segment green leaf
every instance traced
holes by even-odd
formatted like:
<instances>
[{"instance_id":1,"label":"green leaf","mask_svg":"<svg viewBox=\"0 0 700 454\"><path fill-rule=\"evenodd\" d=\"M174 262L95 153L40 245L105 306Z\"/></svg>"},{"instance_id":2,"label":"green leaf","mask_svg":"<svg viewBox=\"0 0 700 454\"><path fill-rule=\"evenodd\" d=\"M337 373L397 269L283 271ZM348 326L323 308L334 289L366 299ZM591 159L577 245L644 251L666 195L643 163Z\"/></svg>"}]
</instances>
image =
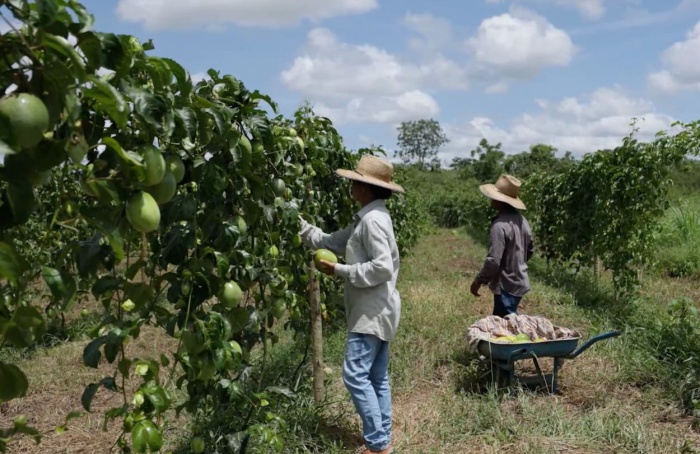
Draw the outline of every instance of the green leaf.
<instances>
[{"instance_id":1,"label":"green leaf","mask_svg":"<svg viewBox=\"0 0 700 454\"><path fill-rule=\"evenodd\" d=\"M121 288L121 279L116 277L110 276L103 276L98 279L92 286L92 293L95 298L99 298L100 297L108 292L113 292L120 288Z\"/></svg>"},{"instance_id":2,"label":"green leaf","mask_svg":"<svg viewBox=\"0 0 700 454\"><path fill-rule=\"evenodd\" d=\"M17 283L22 273L27 269L27 265L18 255L12 246L4 242L0 242L0 277L6 279L15 284Z\"/></svg>"},{"instance_id":3,"label":"green leaf","mask_svg":"<svg viewBox=\"0 0 700 454\"><path fill-rule=\"evenodd\" d=\"M243 307L237 307L230 310L227 316L234 334L241 332L245 329L248 323L249 319L249 313L247 309Z\"/></svg>"},{"instance_id":4,"label":"green leaf","mask_svg":"<svg viewBox=\"0 0 700 454\"><path fill-rule=\"evenodd\" d=\"M86 70L93 72L102 67L103 62L102 43L97 34L90 32L78 33L78 46L81 50L87 60L86 65Z\"/></svg>"},{"instance_id":5,"label":"green leaf","mask_svg":"<svg viewBox=\"0 0 700 454\"><path fill-rule=\"evenodd\" d=\"M146 70L148 73L153 84L154 91L161 92L164 90L169 90L173 75L167 63L159 57L149 56L147 58Z\"/></svg>"},{"instance_id":6,"label":"green leaf","mask_svg":"<svg viewBox=\"0 0 700 454\"><path fill-rule=\"evenodd\" d=\"M273 101L271 97L267 95L262 94L257 90L250 94L250 99L255 101L260 100L262 100L266 102L271 108L274 114L278 114L278 107L277 103Z\"/></svg>"},{"instance_id":7,"label":"green leaf","mask_svg":"<svg viewBox=\"0 0 700 454\"><path fill-rule=\"evenodd\" d=\"M42 276L49 287L54 297L63 301L63 306L64 310L69 310L77 291L77 285L73 276L64 270L60 271L54 268L44 266L42 269Z\"/></svg>"},{"instance_id":8,"label":"green leaf","mask_svg":"<svg viewBox=\"0 0 700 454\"><path fill-rule=\"evenodd\" d=\"M296 394L288 388L286 387L274 386L270 386L266 388L266 392L280 394L291 399L296 397Z\"/></svg>"},{"instance_id":9,"label":"green leaf","mask_svg":"<svg viewBox=\"0 0 700 454\"><path fill-rule=\"evenodd\" d=\"M136 304L137 308L146 307L151 301L155 296L153 288L149 285L145 283L131 283L127 282L125 285L126 296Z\"/></svg>"},{"instance_id":10,"label":"green leaf","mask_svg":"<svg viewBox=\"0 0 700 454\"><path fill-rule=\"evenodd\" d=\"M160 357L161 365L162 363L163 367L167 367L169 366L170 362L167 356L166 355L161 353Z\"/></svg>"},{"instance_id":11,"label":"green leaf","mask_svg":"<svg viewBox=\"0 0 700 454\"><path fill-rule=\"evenodd\" d=\"M81 403L83 407L86 411L91 412L91 404L94 397L99 388L102 386L107 389L115 392L119 390L113 377L104 377L100 382L96 383L92 383L86 387L82 395L81 399Z\"/></svg>"},{"instance_id":12,"label":"green leaf","mask_svg":"<svg viewBox=\"0 0 700 454\"><path fill-rule=\"evenodd\" d=\"M101 358L102 354L99 348L107 342L107 336L102 336L92 341L84 348L83 355L83 361L86 366L93 368L98 368Z\"/></svg>"},{"instance_id":13,"label":"green leaf","mask_svg":"<svg viewBox=\"0 0 700 454\"><path fill-rule=\"evenodd\" d=\"M69 0L68 3L69 7L74 11L77 17L80 28L74 31L75 34L83 33L92 29L95 20L94 15L90 14L85 7L75 0Z\"/></svg>"},{"instance_id":14,"label":"green leaf","mask_svg":"<svg viewBox=\"0 0 700 454\"><path fill-rule=\"evenodd\" d=\"M221 110L214 109L210 108L206 108L202 110L209 114L214 120L217 128L218 134L223 135L227 133L230 128L230 123L224 115Z\"/></svg>"},{"instance_id":15,"label":"green leaf","mask_svg":"<svg viewBox=\"0 0 700 454\"><path fill-rule=\"evenodd\" d=\"M188 138L193 141L195 140L197 134L198 124L197 116L195 112L190 108L186 107L175 111L176 122L181 125L186 133Z\"/></svg>"},{"instance_id":16,"label":"green leaf","mask_svg":"<svg viewBox=\"0 0 700 454\"><path fill-rule=\"evenodd\" d=\"M179 91L181 96L185 98L189 97L192 91L192 84L187 72L180 64L173 60L168 58L163 58L162 60L167 63L168 66L176 80Z\"/></svg>"},{"instance_id":17,"label":"green leaf","mask_svg":"<svg viewBox=\"0 0 700 454\"><path fill-rule=\"evenodd\" d=\"M10 364L0 361L0 383L3 383L0 387L0 403L6 402L16 398L23 397L25 396L29 385L27 378L23 371L13 364Z\"/></svg>"},{"instance_id":18,"label":"green leaf","mask_svg":"<svg viewBox=\"0 0 700 454\"><path fill-rule=\"evenodd\" d=\"M32 331L35 337L39 337L43 333L45 326L44 319L41 314L36 308L29 306L23 306L16 309L12 317L13 322L16 323L19 328L26 331Z\"/></svg>"},{"instance_id":19,"label":"green leaf","mask_svg":"<svg viewBox=\"0 0 700 454\"><path fill-rule=\"evenodd\" d=\"M171 403L171 399L163 388L153 382L149 382L143 389L144 394L148 399L156 410L157 412L161 413L165 411L169 408Z\"/></svg>"},{"instance_id":20,"label":"green leaf","mask_svg":"<svg viewBox=\"0 0 700 454\"><path fill-rule=\"evenodd\" d=\"M215 250L214 255L216 260L219 276L223 278L227 276L230 267L230 263L228 257L221 253Z\"/></svg>"},{"instance_id":21,"label":"green leaf","mask_svg":"<svg viewBox=\"0 0 700 454\"><path fill-rule=\"evenodd\" d=\"M131 56L127 54L125 49L121 41L118 36L112 33L95 33L100 40L102 49L102 65L106 68L114 71L118 74L122 74L130 69L133 62Z\"/></svg>"},{"instance_id":22,"label":"green leaf","mask_svg":"<svg viewBox=\"0 0 700 454\"><path fill-rule=\"evenodd\" d=\"M134 104L134 113L138 114L145 122L159 129L162 129L162 120L166 110L167 106L162 97L153 94L141 88L135 87L129 84L123 84L122 89Z\"/></svg>"},{"instance_id":23,"label":"green leaf","mask_svg":"<svg viewBox=\"0 0 700 454\"><path fill-rule=\"evenodd\" d=\"M60 36L47 33L43 33L41 36L41 44L53 50L63 57L68 59L72 64L73 75L80 81L85 81L86 77L85 67L85 63L68 40Z\"/></svg>"},{"instance_id":24,"label":"green leaf","mask_svg":"<svg viewBox=\"0 0 700 454\"><path fill-rule=\"evenodd\" d=\"M98 109L108 114L115 123L121 128L125 128L127 123L129 111L125 100L117 89L107 82L94 75L88 75L87 80L93 85L83 90L84 96L97 102Z\"/></svg>"},{"instance_id":25,"label":"green leaf","mask_svg":"<svg viewBox=\"0 0 700 454\"><path fill-rule=\"evenodd\" d=\"M11 221L12 225L18 225L23 224L28 221L35 209L37 204L33 188L29 183L12 183L7 186L5 194L13 215Z\"/></svg>"},{"instance_id":26,"label":"green leaf","mask_svg":"<svg viewBox=\"0 0 700 454\"><path fill-rule=\"evenodd\" d=\"M58 6L56 0L36 0L36 9L38 14L38 18L37 25L41 27L45 27L53 23L56 19L58 12Z\"/></svg>"},{"instance_id":27,"label":"green leaf","mask_svg":"<svg viewBox=\"0 0 700 454\"><path fill-rule=\"evenodd\" d=\"M132 166L143 166L142 159L138 153L127 153L118 142L114 138L110 137L103 137L101 141L105 146L111 149L116 152L119 157L123 162L128 164Z\"/></svg>"}]
</instances>

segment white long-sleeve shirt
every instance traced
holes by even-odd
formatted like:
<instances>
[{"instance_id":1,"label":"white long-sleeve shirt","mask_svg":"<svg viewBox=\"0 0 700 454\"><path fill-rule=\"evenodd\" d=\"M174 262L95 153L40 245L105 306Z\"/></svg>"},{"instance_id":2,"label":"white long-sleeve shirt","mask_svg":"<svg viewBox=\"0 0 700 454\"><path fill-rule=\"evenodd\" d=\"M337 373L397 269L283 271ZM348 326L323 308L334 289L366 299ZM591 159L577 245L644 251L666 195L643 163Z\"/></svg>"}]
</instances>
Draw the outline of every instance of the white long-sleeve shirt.
<instances>
[{"instance_id":1,"label":"white long-sleeve shirt","mask_svg":"<svg viewBox=\"0 0 700 454\"><path fill-rule=\"evenodd\" d=\"M338 263L335 268L335 275L345 278L345 304L349 332L371 334L387 342L395 338L400 319L401 305L400 295L396 288L400 262L392 221L384 200L375 200L361 209L354 215L354 224L346 228L329 234L303 220L300 234L304 243L314 249L329 249L338 255L345 256L345 264Z\"/></svg>"}]
</instances>

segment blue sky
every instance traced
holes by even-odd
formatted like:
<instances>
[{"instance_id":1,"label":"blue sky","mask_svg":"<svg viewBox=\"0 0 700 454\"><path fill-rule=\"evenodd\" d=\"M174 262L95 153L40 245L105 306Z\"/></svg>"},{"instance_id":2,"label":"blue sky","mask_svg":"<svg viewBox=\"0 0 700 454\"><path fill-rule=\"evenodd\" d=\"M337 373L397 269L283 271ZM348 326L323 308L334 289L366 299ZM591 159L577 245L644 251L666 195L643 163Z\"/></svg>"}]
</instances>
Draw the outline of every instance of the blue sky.
<instances>
[{"instance_id":1,"label":"blue sky","mask_svg":"<svg viewBox=\"0 0 700 454\"><path fill-rule=\"evenodd\" d=\"M517 154L535 143L548 143L579 156L588 151L615 146L630 130L631 117L641 117L640 136L646 138L678 121L700 120L700 0L444 0L432 2L373 0L86 0L82 2L95 14L97 30L134 34L143 40L154 39L155 54L176 59L198 78L211 67L239 78L249 87L270 94L288 115L306 100L313 104L317 113L331 117L351 149L372 144L394 150L397 125L402 121L430 118L439 120L451 141L439 154L446 164L455 156L466 156L482 137L503 144L504 151Z\"/></svg>"}]
</instances>

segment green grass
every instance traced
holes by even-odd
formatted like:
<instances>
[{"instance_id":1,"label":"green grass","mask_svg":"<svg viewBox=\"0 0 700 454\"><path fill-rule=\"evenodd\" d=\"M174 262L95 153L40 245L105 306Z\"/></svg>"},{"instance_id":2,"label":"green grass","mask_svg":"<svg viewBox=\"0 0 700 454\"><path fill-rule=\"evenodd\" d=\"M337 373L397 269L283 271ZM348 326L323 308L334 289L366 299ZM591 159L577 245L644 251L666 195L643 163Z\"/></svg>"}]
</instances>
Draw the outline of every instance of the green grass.
<instances>
[{"instance_id":1,"label":"green grass","mask_svg":"<svg viewBox=\"0 0 700 454\"><path fill-rule=\"evenodd\" d=\"M641 349L638 343L645 337L635 333L634 323L645 314L664 314L667 301L652 292L631 306L643 308L633 310L623 301L615 301L605 282L553 272L540 264L531 293L525 298L523 313L544 315L560 325L578 329L586 337L615 328L625 331L621 337L597 344L574 361L569 361L561 372L561 395L553 396L538 392L518 390L511 394L497 390L490 384L490 370L466 349L465 331L472 322L491 313L491 298L486 292L478 299L468 294L468 286L483 257L484 249L462 233L440 230L421 241L414 255L403 263L400 283L403 305L400 333L392 345L391 373L394 397L395 441L399 453L464 453L511 452L524 453L593 452L648 453L691 452L700 445L677 394L667 392L666 386L679 384L677 377L660 372L658 368L665 364L654 359L652 346ZM289 435L296 443L288 452L309 452L352 453L356 447L347 436L359 427L339 377L344 334L340 332L327 337L326 360L336 371L329 379L330 399L347 414L335 423L347 435L321 447L307 427Z\"/></svg>"},{"instance_id":2,"label":"green grass","mask_svg":"<svg viewBox=\"0 0 700 454\"><path fill-rule=\"evenodd\" d=\"M620 337L596 344L576 359L567 362L560 375L561 394L552 396L542 392L517 389L510 393L494 388L491 369L466 348L466 330L471 323L491 313L491 295L484 289L480 298L469 295L469 283L482 264L485 248L462 231L437 229L420 241L413 254L402 262L399 287L403 307L399 335L392 345L390 372L393 386L395 441L398 453L609 453L671 453L700 452L700 436L694 431L693 398L697 393L700 356L700 325L694 314L678 315L688 305L678 304L675 313L669 313L668 304L684 296L694 302L700 293L694 280L672 279L654 273L647 278L639 298L617 301L608 282L585 272L575 275L535 260L530 268L533 288L522 303L522 313L546 316L556 324L577 329L586 338L615 328L624 332ZM310 365L304 361L305 346L283 331L266 369L263 386L274 383L294 389L296 397L279 399L257 416L262 420L268 412L285 418L286 426L279 428L287 453L353 453L361 444L359 422L340 378L345 334L341 323L326 330L324 352L330 372L327 376L327 400L318 407L311 397ZM62 413L79 408L79 397L84 385L108 370L89 371L80 364L83 342L67 342L35 353L45 360L26 363L35 394L4 410L8 418L23 411L49 435L51 424L59 422ZM98 413L115 404L105 392L96 399L97 414L73 422L66 438L50 435L39 448L27 443L15 446L23 452L67 452L97 446L107 447L114 431L105 434L95 429L102 423ZM220 437L230 436L221 421L183 419L172 422L166 436L174 448L185 438L194 423ZM147 356L157 355L158 346L167 347L155 332L148 332L131 347ZM272 452L253 437L247 453ZM47 418L46 408L56 408Z\"/></svg>"}]
</instances>

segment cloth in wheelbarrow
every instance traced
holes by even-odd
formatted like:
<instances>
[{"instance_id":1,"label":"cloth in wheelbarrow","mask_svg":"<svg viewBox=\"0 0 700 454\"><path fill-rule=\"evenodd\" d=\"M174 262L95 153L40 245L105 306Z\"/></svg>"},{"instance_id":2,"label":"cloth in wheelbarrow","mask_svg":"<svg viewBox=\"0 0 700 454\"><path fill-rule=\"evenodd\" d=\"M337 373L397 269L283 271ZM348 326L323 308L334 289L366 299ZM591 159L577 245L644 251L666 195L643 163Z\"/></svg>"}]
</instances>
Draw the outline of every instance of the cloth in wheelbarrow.
<instances>
[{"instance_id":1,"label":"cloth in wheelbarrow","mask_svg":"<svg viewBox=\"0 0 700 454\"><path fill-rule=\"evenodd\" d=\"M496 316L489 316L481 319L474 323L468 328L466 338L467 336L468 346L472 351L477 351L477 346L480 340L489 340L493 337L516 335L519 333L525 333L532 339L538 338L543 338L547 340L554 340L580 337L579 333L573 330L567 328L556 326L550 321L544 317L540 316L520 315L510 314L503 318Z\"/></svg>"}]
</instances>

